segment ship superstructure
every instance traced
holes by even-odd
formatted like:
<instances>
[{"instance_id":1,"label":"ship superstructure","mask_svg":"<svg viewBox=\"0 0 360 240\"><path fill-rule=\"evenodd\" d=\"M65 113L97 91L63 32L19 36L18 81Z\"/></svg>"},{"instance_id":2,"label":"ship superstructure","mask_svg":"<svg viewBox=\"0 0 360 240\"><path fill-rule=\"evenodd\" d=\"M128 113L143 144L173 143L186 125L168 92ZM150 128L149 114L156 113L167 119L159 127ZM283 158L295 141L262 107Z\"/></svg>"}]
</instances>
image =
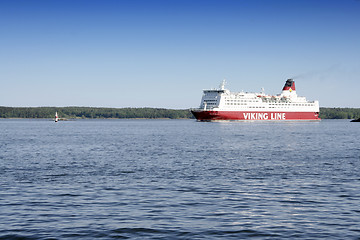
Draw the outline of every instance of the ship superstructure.
<instances>
[{"instance_id":1,"label":"ship superstructure","mask_svg":"<svg viewBox=\"0 0 360 240\"><path fill-rule=\"evenodd\" d=\"M199 108L191 110L197 120L202 121L225 120L319 120L319 101L309 101L304 97L297 96L294 79L288 79L285 84L281 93L277 95L266 95L263 90L259 93L239 92L231 92L225 88L225 79L220 85L218 89L203 90L203 94Z\"/></svg>"}]
</instances>

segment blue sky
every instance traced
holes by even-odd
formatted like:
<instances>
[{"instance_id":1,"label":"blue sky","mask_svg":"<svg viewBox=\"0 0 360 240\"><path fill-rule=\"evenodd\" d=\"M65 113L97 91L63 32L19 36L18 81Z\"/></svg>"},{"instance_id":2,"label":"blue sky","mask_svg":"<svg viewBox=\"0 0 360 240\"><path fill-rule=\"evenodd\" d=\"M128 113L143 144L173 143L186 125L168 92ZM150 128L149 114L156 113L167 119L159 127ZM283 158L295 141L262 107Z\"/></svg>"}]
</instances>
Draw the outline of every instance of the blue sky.
<instances>
[{"instance_id":1,"label":"blue sky","mask_svg":"<svg viewBox=\"0 0 360 240\"><path fill-rule=\"evenodd\" d=\"M199 105L203 89L217 87L223 78L227 79L229 89L233 91L259 91L263 87L268 94L278 94L287 78L295 77L297 93L311 100L319 100L322 107L360 107L360 24L360 1L356 0L168 0L64 0L60 1L42 0L0 0L0 106L70 106L191 108Z\"/></svg>"}]
</instances>

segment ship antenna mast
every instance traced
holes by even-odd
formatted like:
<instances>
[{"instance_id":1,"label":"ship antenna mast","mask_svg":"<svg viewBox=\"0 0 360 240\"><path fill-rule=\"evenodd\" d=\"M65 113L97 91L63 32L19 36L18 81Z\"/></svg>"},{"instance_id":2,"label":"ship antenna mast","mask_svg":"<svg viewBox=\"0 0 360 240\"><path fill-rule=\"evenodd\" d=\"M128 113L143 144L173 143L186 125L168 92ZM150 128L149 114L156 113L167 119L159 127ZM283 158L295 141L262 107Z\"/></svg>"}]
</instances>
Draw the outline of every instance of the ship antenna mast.
<instances>
[{"instance_id":1,"label":"ship antenna mast","mask_svg":"<svg viewBox=\"0 0 360 240\"><path fill-rule=\"evenodd\" d=\"M221 83L219 87L220 87L221 90L224 90L225 89L226 79L224 79Z\"/></svg>"}]
</instances>

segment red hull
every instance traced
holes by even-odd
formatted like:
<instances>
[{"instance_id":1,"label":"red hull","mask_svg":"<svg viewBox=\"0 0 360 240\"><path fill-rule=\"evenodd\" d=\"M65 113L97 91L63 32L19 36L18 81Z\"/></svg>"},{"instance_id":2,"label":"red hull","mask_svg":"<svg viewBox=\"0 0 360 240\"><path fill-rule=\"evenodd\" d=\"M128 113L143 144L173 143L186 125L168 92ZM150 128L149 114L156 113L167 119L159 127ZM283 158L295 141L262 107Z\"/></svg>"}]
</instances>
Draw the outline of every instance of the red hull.
<instances>
[{"instance_id":1,"label":"red hull","mask_svg":"<svg viewBox=\"0 0 360 240\"><path fill-rule=\"evenodd\" d=\"M251 120L249 121L258 120L272 121L287 120L322 120L318 116L319 114L315 112L259 112L237 111L219 111L193 110L191 111L197 120L202 121L208 121L231 120Z\"/></svg>"}]
</instances>

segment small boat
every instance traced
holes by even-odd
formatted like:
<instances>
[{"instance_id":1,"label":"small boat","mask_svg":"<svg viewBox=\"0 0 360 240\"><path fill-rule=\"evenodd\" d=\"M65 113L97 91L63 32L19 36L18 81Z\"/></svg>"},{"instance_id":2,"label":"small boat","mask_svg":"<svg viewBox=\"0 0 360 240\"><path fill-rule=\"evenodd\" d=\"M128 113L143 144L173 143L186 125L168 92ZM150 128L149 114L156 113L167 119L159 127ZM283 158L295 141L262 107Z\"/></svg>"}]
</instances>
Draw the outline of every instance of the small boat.
<instances>
[{"instance_id":1,"label":"small boat","mask_svg":"<svg viewBox=\"0 0 360 240\"><path fill-rule=\"evenodd\" d=\"M56 111L55 116L55 122L58 122L59 121L58 114Z\"/></svg>"}]
</instances>

